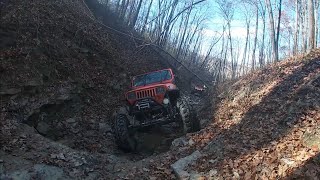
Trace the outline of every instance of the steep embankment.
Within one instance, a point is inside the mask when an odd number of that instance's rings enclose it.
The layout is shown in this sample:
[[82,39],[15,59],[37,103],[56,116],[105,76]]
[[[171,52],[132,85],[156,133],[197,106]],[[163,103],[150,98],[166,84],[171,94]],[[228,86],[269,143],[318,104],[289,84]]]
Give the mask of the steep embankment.
[[[4,144],[8,144],[12,139],[11,135],[15,134],[13,130],[18,127],[21,122],[25,123],[36,128],[39,133],[55,140],[62,140],[67,137],[74,140],[70,146],[74,148],[97,151],[112,151],[113,144],[102,136],[105,131],[110,131],[109,124],[113,112],[122,102],[124,93],[129,86],[130,76],[165,67],[154,53],[140,47],[135,47],[139,44],[128,37],[110,31],[95,22],[81,0],[73,1],[49,1],[41,0],[33,1],[19,0],[17,1],[5,1],[1,3],[1,23],[0,32],[1,36],[0,69],[1,124],[2,132],[6,135],[1,135]],[[86,139],[86,138],[94,135],[100,137]],[[82,133],[89,133],[88,136]]]
[[126,158],[118,158],[111,154],[117,154],[121,153],[115,145],[110,124],[114,110],[123,103],[123,96],[129,85],[129,80],[132,75],[167,67],[154,52],[139,46],[139,42],[105,28],[95,21],[86,7],[81,0],[72,1],[62,0],[50,1],[40,0],[34,1],[20,0],[16,1],[8,0],[1,2],[0,53],[0,179],[8,177],[43,178],[51,177],[70,178],[80,178],[107,177],[112,178],[115,164],[123,162],[128,163]]
[[[216,108],[212,124],[208,127],[190,138],[194,142],[192,146],[196,149],[200,150],[200,154],[193,154],[192,158],[197,162],[190,163],[187,167],[180,169],[174,166],[177,172],[182,176],[194,175],[225,179],[233,178],[238,179],[275,179],[288,177],[290,178],[299,177],[315,179],[320,178],[320,161],[319,157],[320,141],[320,49],[313,51],[305,56],[294,57],[245,76],[235,83],[222,86],[220,90],[221,101]],[[187,170],[188,174],[180,170]],[[176,165],[182,162],[177,162]]]

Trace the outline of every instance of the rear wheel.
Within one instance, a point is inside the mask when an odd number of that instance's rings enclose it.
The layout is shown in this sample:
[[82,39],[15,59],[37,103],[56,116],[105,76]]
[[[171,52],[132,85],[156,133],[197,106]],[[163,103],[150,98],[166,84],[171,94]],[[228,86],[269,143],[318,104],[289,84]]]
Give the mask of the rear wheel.
[[126,115],[124,114],[117,114],[115,118],[114,127],[114,131],[116,142],[119,147],[120,148],[126,151],[133,151],[136,149],[136,145],[137,143],[132,134],[130,134],[128,127],[129,121]]
[[188,133],[193,132],[200,130],[200,122],[198,118],[197,117],[196,112],[192,107],[185,99],[181,98],[177,101],[177,108],[178,108],[181,119],[183,126],[184,133]]

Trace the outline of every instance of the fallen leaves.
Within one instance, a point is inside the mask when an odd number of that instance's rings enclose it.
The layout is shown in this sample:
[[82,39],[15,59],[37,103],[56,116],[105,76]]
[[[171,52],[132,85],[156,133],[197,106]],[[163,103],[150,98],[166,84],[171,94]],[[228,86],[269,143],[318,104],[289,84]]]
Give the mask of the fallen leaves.
[[[319,153],[319,147],[314,143],[315,139],[320,142],[319,136],[313,136],[306,141],[310,146],[306,146],[304,142],[306,132],[315,133],[317,127],[320,127],[320,111],[319,107],[320,91],[318,84],[313,84],[309,88],[310,82],[316,82],[315,80],[320,72],[320,66],[317,62],[320,55],[320,49],[313,52],[317,58],[304,61],[285,61],[256,72],[239,80],[235,85],[228,89],[228,93],[218,106],[214,116],[215,121],[212,125],[192,137],[197,146],[202,147],[211,142],[216,140],[216,136],[222,136],[224,140],[223,156],[215,163],[207,163],[203,160],[208,157],[198,160],[196,164],[189,167],[189,170],[196,170],[199,172],[210,172],[211,169],[217,169],[219,177],[228,178],[238,178],[237,173],[241,179],[254,179],[258,177],[262,179],[276,179],[286,177],[305,164],[312,165],[311,159]],[[243,96],[241,90],[249,89],[245,87],[250,87],[250,92],[248,96]],[[305,84],[309,84],[307,88]]]

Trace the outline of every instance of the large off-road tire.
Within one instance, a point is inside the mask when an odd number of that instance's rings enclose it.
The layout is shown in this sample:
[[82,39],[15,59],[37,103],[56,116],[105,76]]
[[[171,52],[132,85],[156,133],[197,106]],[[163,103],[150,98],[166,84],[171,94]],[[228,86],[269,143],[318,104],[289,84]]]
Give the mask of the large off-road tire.
[[128,128],[129,121],[126,115],[124,114],[117,114],[115,118],[114,125],[114,129],[115,139],[117,144],[119,148],[125,151],[135,151],[137,142],[136,141],[132,133],[131,135]]
[[200,122],[197,116],[196,112],[192,107],[185,99],[181,98],[177,100],[177,107],[179,112],[183,127],[184,133],[188,133],[193,132],[200,130]]

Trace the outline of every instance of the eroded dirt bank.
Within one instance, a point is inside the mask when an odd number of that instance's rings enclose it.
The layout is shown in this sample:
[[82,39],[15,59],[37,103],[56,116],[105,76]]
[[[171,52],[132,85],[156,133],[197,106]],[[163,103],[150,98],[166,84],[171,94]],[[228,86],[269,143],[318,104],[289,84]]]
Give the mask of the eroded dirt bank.
[[[36,1],[32,2],[23,0],[15,1],[10,0],[1,2],[1,23],[0,32],[2,41],[0,43],[0,111],[1,135],[0,170],[1,178],[9,177],[30,179],[35,178],[87,178],[91,179],[102,178],[114,179],[120,176],[127,176],[131,166],[144,166],[145,159],[168,151],[173,140],[181,136],[180,129],[176,126],[167,126],[151,129],[147,132],[138,132],[139,146],[138,152],[132,153],[125,153],[119,150],[115,144],[111,126],[112,114],[123,102],[123,95],[129,86],[129,80],[134,75],[167,67],[158,56],[148,49],[136,48],[136,44],[131,39],[107,30],[94,21],[82,1]],[[201,101],[196,98],[195,103]],[[122,173],[122,168],[127,170]]]

